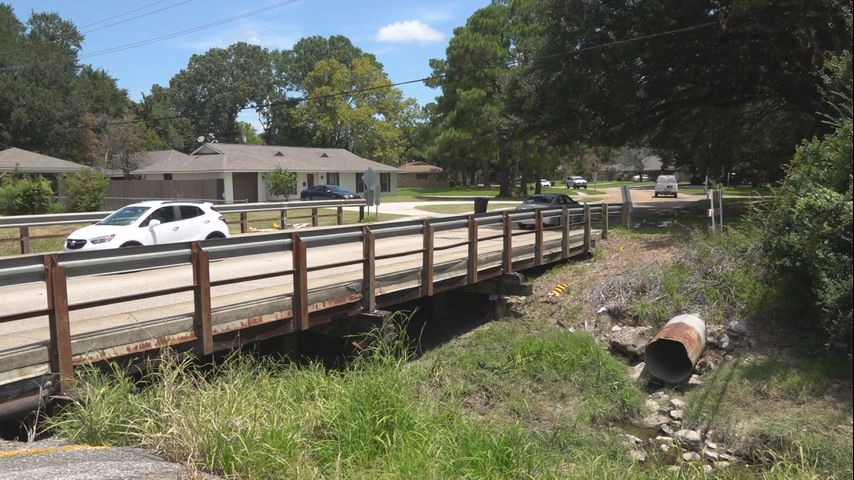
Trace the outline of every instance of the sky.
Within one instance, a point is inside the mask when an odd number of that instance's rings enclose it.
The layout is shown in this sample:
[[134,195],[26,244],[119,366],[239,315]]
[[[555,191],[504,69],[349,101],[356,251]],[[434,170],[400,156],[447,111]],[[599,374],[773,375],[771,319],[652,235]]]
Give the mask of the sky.
[[[401,82],[430,76],[429,58],[442,58],[454,28],[462,25],[474,11],[489,4],[489,0],[382,0],[364,1],[330,0],[144,0],[127,1],[109,0],[57,0],[23,1],[12,0],[11,4],[19,20],[25,23],[31,12],[54,12],[75,23],[85,37],[80,57],[81,62],[107,71],[133,100],[138,100],[155,84],[167,85],[171,77],[186,66],[192,54],[242,41],[273,49],[288,49],[302,37],[317,35],[326,37],[338,34],[348,37],[356,46],[378,58],[392,82]],[[271,6],[275,8],[184,35],[113,53],[100,53],[105,50],[187,30],[239,16]],[[422,105],[432,101],[439,92],[417,83],[400,87],[406,95],[415,98]],[[241,118],[258,126],[253,112],[243,114]]]

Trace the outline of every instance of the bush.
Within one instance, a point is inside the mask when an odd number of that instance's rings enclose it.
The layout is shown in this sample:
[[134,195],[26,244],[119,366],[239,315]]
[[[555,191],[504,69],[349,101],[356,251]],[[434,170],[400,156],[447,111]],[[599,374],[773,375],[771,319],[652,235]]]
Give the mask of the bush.
[[289,201],[289,196],[295,192],[297,178],[296,173],[285,170],[278,166],[274,172],[267,174],[266,178],[268,191],[275,196],[284,196],[286,201]]
[[69,198],[69,209],[74,212],[81,212],[98,211],[102,209],[108,186],[109,181],[107,177],[98,171],[91,169],[84,169],[72,175],[63,175],[62,179],[66,185]]
[[49,210],[54,194],[50,181],[40,176],[33,178],[13,174],[0,181],[0,213],[7,215],[20,215],[45,213]]

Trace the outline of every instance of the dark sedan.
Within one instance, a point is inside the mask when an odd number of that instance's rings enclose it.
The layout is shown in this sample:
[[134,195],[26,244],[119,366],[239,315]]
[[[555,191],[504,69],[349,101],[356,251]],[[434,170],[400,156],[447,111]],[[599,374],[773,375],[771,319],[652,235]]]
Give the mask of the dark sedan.
[[[580,206],[580,204],[569,196],[562,194],[546,193],[544,194],[537,194],[528,196],[520,205],[516,207],[517,211],[531,210],[535,209],[563,207],[563,206],[572,207]],[[559,225],[560,221],[560,217],[552,217],[544,219],[544,224],[555,225]],[[519,221],[520,228],[534,227],[534,219]]]
[[336,185],[315,185],[302,191],[300,195],[301,200],[330,199],[356,199],[361,198],[359,195],[344,189]]

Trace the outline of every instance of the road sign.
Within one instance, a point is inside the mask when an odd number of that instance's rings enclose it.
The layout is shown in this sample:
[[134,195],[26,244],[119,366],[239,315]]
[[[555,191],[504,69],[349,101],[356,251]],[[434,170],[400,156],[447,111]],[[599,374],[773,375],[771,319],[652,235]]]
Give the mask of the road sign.
[[380,205],[380,192],[379,177],[373,172],[372,168],[369,167],[367,171],[361,176],[365,187],[365,195],[368,206]]

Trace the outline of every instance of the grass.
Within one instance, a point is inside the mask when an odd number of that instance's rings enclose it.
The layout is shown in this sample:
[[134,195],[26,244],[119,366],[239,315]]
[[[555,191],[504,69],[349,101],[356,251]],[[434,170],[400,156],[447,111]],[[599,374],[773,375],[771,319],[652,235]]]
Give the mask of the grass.
[[[496,187],[492,188],[476,187],[399,187],[396,195],[382,196],[382,202],[406,202],[417,201],[419,196],[436,196],[440,197],[447,196],[476,197],[476,196],[497,197],[500,190]],[[558,193],[578,196],[579,192],[590,195],[603,195],[607,192],[590,189],[583,189],[577,190],[560,187],[542,189],[543,193]],[[533,184],[531,184],[528,191],[531,195],[534,190]]]
[[[39,239],[30,239],[30,245],[32,253],[47,253],[61,251],[65,236],[77,229],[83,227],[89,224],[76,224],[74,225],[55,225],[49,226],[31,227],[29,231],[30,237],[49,235],[60,235],[60,237]],[[7,239],[11,241],[0,241],[0,256],[21,255],[20,245],[18,240],[20,234],[18,228],[0,228],[0,240]]]
[[[450,204],[444,205],[422,205],[415,207],[418,209],[433,213],[448,214],[460,214],[473,213],[474,209],[473,204]],[[515,208],[514,205],[510,204],[487,204],[487,210],[491,211]]]
[[[772,187],[766,186],[736,186],[732,187],[724,187],[724,197],[731,196],[769,196],[774,194]],[[705,189],[701,186],[692,186],[679,186],[679,192],[683,193],[699,195],[705,194]]]

